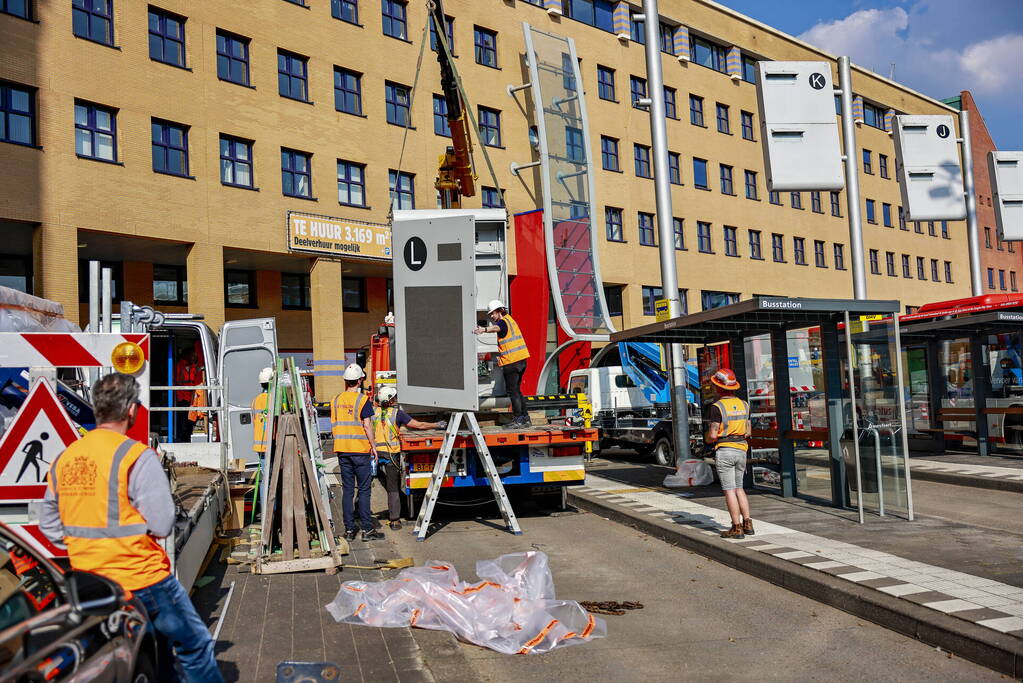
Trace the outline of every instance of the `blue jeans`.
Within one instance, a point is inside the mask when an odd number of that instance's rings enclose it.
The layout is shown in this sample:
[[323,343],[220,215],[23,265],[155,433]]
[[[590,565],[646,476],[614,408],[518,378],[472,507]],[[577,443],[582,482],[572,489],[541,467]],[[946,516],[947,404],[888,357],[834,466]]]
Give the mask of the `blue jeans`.
[[214,657],[214,642],[209,631],[198,615],[187,593],[176,578],[172,575],[149,587],[132,591],[145,606],[150,620],[150,625],[155,631],[159,659],[157,677],[160,682],[182,680],[174,666],[175,656],[186,681],[200,683],[224,683]]
[[350,454],[338,453],[340,474],[342,485],[342,502],[343,520],[346,530],[356,530],[354,508],[354,502],[356,487],[358,488],[358,510],[360,526],[363,531],[370,531],[374,529],[371,510],[372,460],[370,454]]

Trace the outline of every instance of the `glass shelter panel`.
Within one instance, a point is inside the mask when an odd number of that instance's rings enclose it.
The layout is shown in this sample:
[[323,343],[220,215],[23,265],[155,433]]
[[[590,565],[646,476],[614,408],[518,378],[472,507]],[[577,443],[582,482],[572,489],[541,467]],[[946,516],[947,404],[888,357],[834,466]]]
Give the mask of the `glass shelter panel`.
[[831,500],[832,494],[832,477],[825,380],[824,376],[821,331],[819,327],[813,327],[786,331],[786,351],[789,374],[789,398],[793,424],[792,437],[796,474],[796,491],[802,495]]
[[771,357],[771,341],[768,334],[747,338],[744,342],[747,396],[751,412],[751,432],[749,467],[751,467],[754,485],[778,492],[781,488],[782,479],[778,443],[778,427],[773,369]]

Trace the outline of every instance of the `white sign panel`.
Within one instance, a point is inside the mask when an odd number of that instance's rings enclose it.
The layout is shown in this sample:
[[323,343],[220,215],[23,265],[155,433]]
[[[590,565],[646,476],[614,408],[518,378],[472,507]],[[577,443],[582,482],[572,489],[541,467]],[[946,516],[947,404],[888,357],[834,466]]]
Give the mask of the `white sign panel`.
[[989,168],[997,225],[1003,240],[1023,240],[1023,151],[991,151],[989,155]]
[[473,330],[476,325],[475,242],[475,222],[471,215],[434,216],[429,218],[414,218],[416,212],[402,212],[394,217],[392,228],[397,380],[399,400],[405,404],[460,411],[477,411],[479,403],[476,341]]
[[757,86],[768,186],[772,191],[841,190],[845,185],[835,104],[831,64],[827,62],[778,62],[762,61],[758,63],[759,76]]
[[902,199],[907,219],[915,221],[948,220],[962,220],[966,218],[966,204],[956,129],[951,115],[900,115],[895,117],[893,134]]

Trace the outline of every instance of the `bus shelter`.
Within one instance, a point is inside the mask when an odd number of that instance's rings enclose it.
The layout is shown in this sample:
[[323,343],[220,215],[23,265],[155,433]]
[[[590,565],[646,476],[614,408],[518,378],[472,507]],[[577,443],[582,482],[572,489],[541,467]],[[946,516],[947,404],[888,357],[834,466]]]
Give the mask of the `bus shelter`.
[[1021,371],[1021,339],[1023,335],[1023,301],[1017,299],[1013,310],[993,310],[951,315],[918,314],[902,317],[902,340],[908,379],[909,410],[908,431],[913,449],[943,452],[948,448],[975,448],[979,455],[987,455],[995,451],[1018,455],[1023,454],[1023,375]]
[[[859,507],[862,522],[863,509],[912,518],[912,496],[909,476],[905,399],[901,388],[903,374],[897,300],[850,300],[755,296],[747,301],[654,323],[612,334],[611,342],[676,343],[700,347],[701,376],[709,376],[719,364],[731,367],[742,384],[739,395],[751,404],[753,427],[746,485],[827,503],[837,507]],[[705,410],[715,398],[704,390],[700,405]]]

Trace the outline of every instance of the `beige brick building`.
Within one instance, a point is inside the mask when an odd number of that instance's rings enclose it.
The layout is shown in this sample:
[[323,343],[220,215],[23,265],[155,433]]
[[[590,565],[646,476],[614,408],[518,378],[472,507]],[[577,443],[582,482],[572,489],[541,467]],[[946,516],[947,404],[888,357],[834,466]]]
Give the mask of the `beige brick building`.
[[[280,348],[326,361],[316,369],[330,373],[364,344],[388,310],[390,264],[383,260],[318,258],[286,249],[287,211],[382,224],[387,221],[391,172],[401,170],[402,201],[433,209],[436,163],[448,140],[437,134],[432,95],[439,93],[438,67],[429,48],[425,51],[400,170],[398,161],[406,129],[388,122],[405,116],[405,95],[415,80],[426,3],[391,0],[261,0],[238,2],[29,0],[28,19],[0,12],[0,163],[5,179],[0,191],[0,281],[64,303],[72,317],[86,317],[79,271],[90,257],[108,261],[123,297],[166,310],[201,312],[215,329],[225,320],[266,315],[278,317]],[[665,85],[674,91],[674,117],[667,122],[670,148],[679,155],[679,184],[673,186],[674,214],[682,221],[677,263],[689,310],[756,293],[846,297],[852,293],[845,197],[820,196],[783,194],[774,205],[766,187],[754,85],[747,79],[753,60],[835,60],[810,46],[706,0],[662,0]],[[457,64],[471,101],[498,130],[489,148],[511,214],[539,207],[539,177],[535,169],[513,177],[508,165],[534,160],[528,134],[532,114],[526,93],[511,99],[504,86],[524,82],[522,21],[575,39],[585,78],[594,164],[613,168],[597,172],[597,217],[604,277],[616,321],[623,327],[643,323],[660,280],[657,253],[643,226],[655,207],[652,180],[637,176],[636,145],[650,145],[648,114],[631,105],[631,79],[645,74],[643,46],[615,32],[608,13],[627,18],[627,3],[571,0],[447,0]],[[852,74],[864,121],[857,128],[863,195],[865,256],[869,296],[900,299],[908,306],[969,295],[965,224],[900,226],[893,143],[884,123],[893,113],[950,113],[948,106],[859,68]],[[329,393],[338,378],[326,373],[317,388]],[[466,203],[474,207],[495,193],[485,191]],[[495,185],[482,171],[479,185]]]

